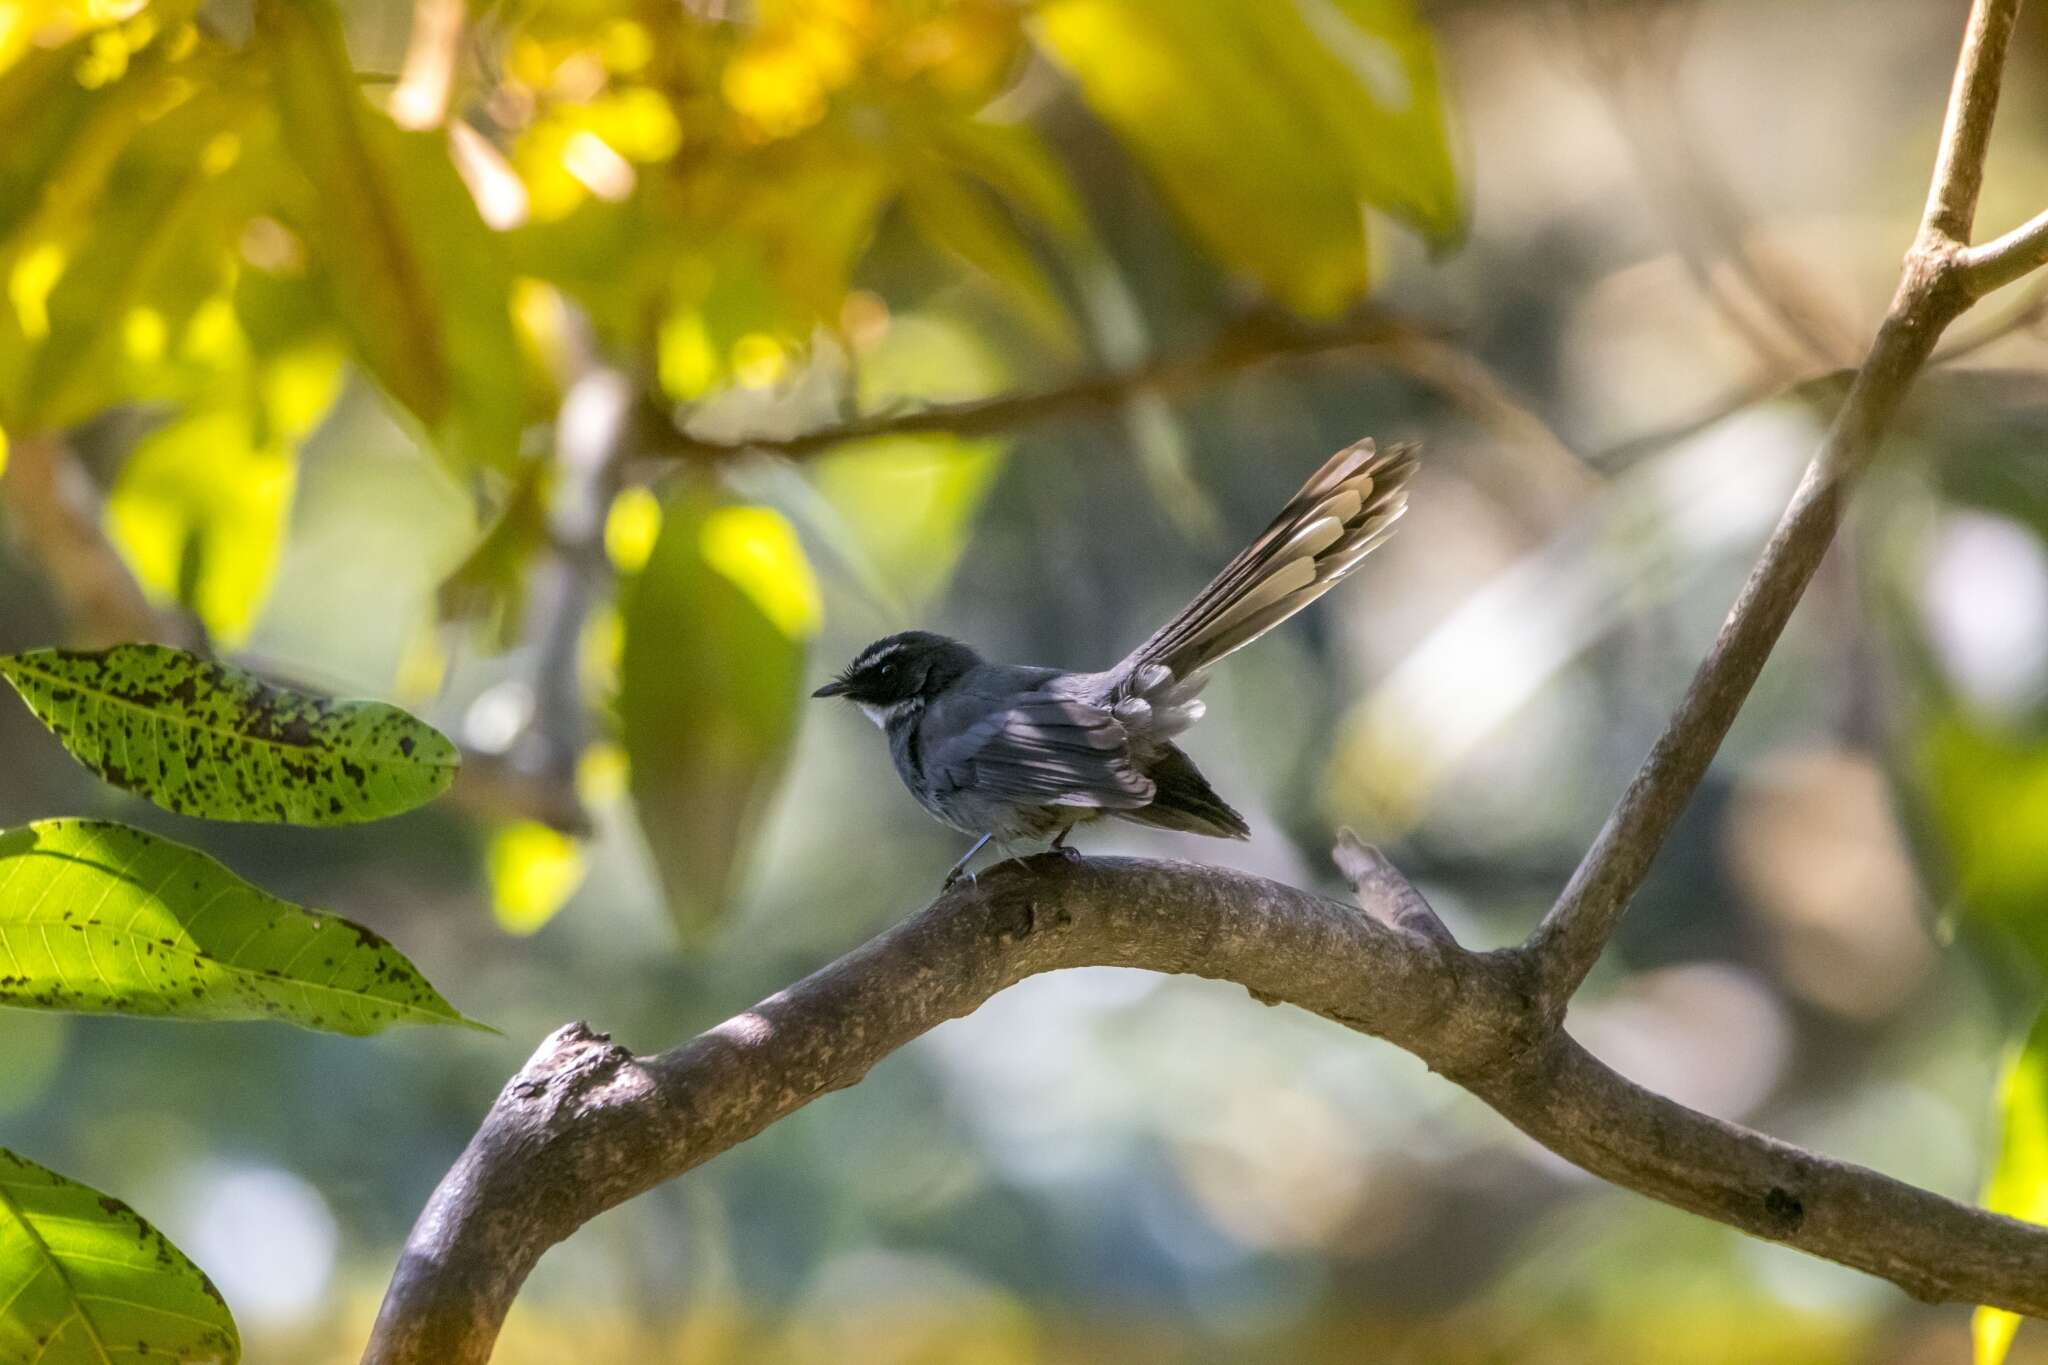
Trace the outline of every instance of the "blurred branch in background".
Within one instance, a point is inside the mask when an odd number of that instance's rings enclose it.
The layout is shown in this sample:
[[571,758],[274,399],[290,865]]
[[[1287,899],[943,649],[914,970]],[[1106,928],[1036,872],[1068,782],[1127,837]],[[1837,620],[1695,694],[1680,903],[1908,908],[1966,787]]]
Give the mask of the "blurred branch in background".
[[81,647],[100,647],[126,641],[153,641],[195,648],[200,644],[197,620],[175,618],[152,607],[129,567],[102,530],[100,494],[63,437],[50,435],[22,438],[13,444],[0,485],[9,528],[24,551],[46,574],[66,624],[68,642]]
[[418,0],[413,9],[413,25],[404,63],[387,105],[393,121],[403,128],[417,130],[438,127],[447,115],[453,90],[465,16],[463,0]]
[[[1786,384],[1776,383],[1766,378],[1738,385],[1682,421],[1617,442],[1587,456],[1589,465],[1613,475],[1677,442],[1700,433],[1749,408],[1788,397],[1807,403],[1820,415],[1830,418],[1849,389],[1856,370],[1844,366]],[[2037,281],[2000,314],[1972,328],[1958,328],[1928,359],[1930,368],[1953,364],[2018,334],[2039,336],[2042,322],[2048,319],[2048,280]]]
[[1595,963],[1722,742],[1833,538],[1849,489],[1869,460],[1946,326],[1970,307],[1997,272],[1972,273],[1966,256],[2006,57],[2019,0],[1975,0],[1959,58],[1926,207],[1894,300],[1840,410],[1678,709],[1530,943],[1543,962],[1544,1005],[1558,1017]]
[[1738,196],[1697,139],[1678,105],[1678,71],[1698,9],[1693,0],[1662,0],[1648,4],[1609,0],[1576,0],[1570,10],[1578,49],[1655,209],[1699,291],[1754,353],[1767,379],[1779,382],[1817,367],[1845,364],[1856,352],[1848,324],[1793,271],[1755,240]]
[[579,1023],[557,1030],[509,1083],[423,1212],[397,1268],[364,1358],[365,1365],[482,1365],[525,1278],[544,1251],[596,1215],[708,1160],[824,1094],[859,1083],[877,1062],[941,1022],[969,1014],[996,993],[1033,974],[1089,965],[1136,967],[1237,982],[1263,1003],[1289,1003],[1409,1050],[1561,1156],[1605,1178],[1713,1219],[1879,1275],[1930,1301],[1986,1302],[2048,1316],[2048,1229],[2000,1217],[1697,1113],[1621,1078],[1556,1028],[1530,990],[1535,962],[1525,953],[1462,950],[1420,894],[1377,853],[1345,836],[1337,852],[1364,911],[1260,878],[1203,866],[1113,858],[1072,866],[1054,855],[987,873],[821,970],[673,1051],[640,1059]]
[[1440,394],[1501,436],[1504,447],[1529,460],[1529,469],[1506,471],[1519,489],[1543,485],[1545,505],[1573,501],[1597,485],[1598,477],[1472,353],[1414,324],[1376,310],[1366,310],[1333,327],[1306,327],[1271,314],[1247,318],[1224,330],[1210,347],[1193,355],[1156,358],[1138,366],[1087,377],[1057,388],[864,416],[788,436],[718,441],[664,430],[646,435],[643,454],[670,460],[726,461],[754,452],[801,458],[822,454],[843,443],[879,437],[937,433],[960,437],[1007,433],[1034,423],[1087,414],[1110,416],[1137,394],[1168,396],[1204,391],[1237,373],[1270,364],[1305,362],[1354,354],[1367,355]]

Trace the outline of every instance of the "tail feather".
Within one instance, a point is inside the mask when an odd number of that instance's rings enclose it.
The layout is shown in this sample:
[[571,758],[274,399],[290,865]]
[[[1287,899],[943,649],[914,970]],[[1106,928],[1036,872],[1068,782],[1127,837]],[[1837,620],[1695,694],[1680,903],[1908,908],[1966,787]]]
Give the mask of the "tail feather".
[[1216,793],[1185,753],[1176,746],[1165,742],[1147,765],[1147,773],[1157,788],[1153,800],[1142,807],[1115,810],[1109,813],[1123,819],[1153,827],[1223,838],[1246,839],[1251,829],[1242,816]]
[[1418,464],[1413,444],[1392,445],[1382,453],[1369,438],[1338,452],[1306,482],[1271,524],[1183,609],[1125,661],[1140,693],[1152,692],[1143,679],[1161,667],[1182,685],[1183,703],[1191,700],[1195,676],[1293,615],[1335,585],[1387,536],[1407,505],[1406,485]]

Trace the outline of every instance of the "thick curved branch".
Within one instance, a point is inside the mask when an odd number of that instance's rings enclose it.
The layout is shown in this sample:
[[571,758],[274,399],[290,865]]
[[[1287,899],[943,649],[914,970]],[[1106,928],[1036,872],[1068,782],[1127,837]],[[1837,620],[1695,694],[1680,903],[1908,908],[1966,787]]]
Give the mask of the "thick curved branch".
[[1890,309],[1830,428],[1675,713],[1528,946],[1540,958],[1540,990],[1546,1009],[1559,1016],[1601,953],[1715,755],[1835,535],[1849,489],[1874,452],[1945,328],[1977,297],[1963,259],[1981,185],[1984,154],[1997,104],[2002,67],[2020,0],[1976,0],[1966,30],[1924,217]]
[[1107,858],[1072,867],[1056,857],[997,869],[784,991],[671,1052],[640,1059],[578,1023],[553,1034],[504,1092],[421,1216],[398,1266],[364,1360],[367,1365],[481,1365],[523,1280],[543,1252],[595,1215],[736,1145],[816,1097],[858,1083],[880,1059],[1033,973],[1086,965],[1139,967],[1237,981],[1261,1001],[1289,1003],[1402,1046],[1479,1096],[1550,1150],[1610,1180],[1742,1229],[1886,1277],[1924,1299],[1990,1303],[2048,1316],[2048,1230],[1978,1211],[1850,1164],[1836,1162],[1689,1110],[1621,1078],[1549,1025],[1527,988],[1527,964],[1521,953],[1472,953],[1453,944],[1419,894],[1375,852],[1347,843],[1338,850],[1364,910],[1251,876],[1183,864]]

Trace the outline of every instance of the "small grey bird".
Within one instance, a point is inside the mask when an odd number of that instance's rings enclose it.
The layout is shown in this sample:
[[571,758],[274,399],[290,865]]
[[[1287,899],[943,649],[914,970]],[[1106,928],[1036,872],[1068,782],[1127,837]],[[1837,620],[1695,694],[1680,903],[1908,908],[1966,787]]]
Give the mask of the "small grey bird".
[[1090,673],[988,662],[957,640],[925,631],[900,632],[870,645],[813,697],[846,696],[886,733],[898,775],[919,803],[942,822],[979,838],[945,877],[950,887],[984,844],[1048,838],[1060,850],[1074,825],[1106,816],[1214,837],[1247,838],[1250,828],[1171,740],[1202,717],[1204,705],[1197,697],[1213,664],[1262,636],[1334,586],[1386,537],[1407,506],[1406,486],[1417,465],[1416,448],[1404,443],[1379,452],[1369,438],[1340,451],[1310,478],[1268,527],[1178,614],[1112,669]]

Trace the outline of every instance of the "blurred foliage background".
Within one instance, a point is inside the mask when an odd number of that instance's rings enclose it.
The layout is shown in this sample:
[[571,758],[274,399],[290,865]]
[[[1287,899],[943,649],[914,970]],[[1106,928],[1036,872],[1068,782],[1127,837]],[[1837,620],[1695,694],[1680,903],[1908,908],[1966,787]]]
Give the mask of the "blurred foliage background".
[[[1356,583],[1223,670],[1193,751],[1258,832],[1242,847],[1106,828],[1081,843],[1217,861],[1320,886],[1337,823],[1386,846],[1471,944],[1513,942],[1562,883],[1709,640],[1883,305],[1919,205],[1964,6],[1958,2],[997,0],[12,0],[0,4],[0,650],[151,637],[209,649],[286,681],[407,703],[465,746],[455,801],[367,830],[202,827],[92,784],[17,707],[0,709],[0,821],[108,813],[201,846],[277,893],[376,925],[499,1039],[403,1034],[365,1045],[256,1024],[197,1031],[118,1020],[0,1014],[0,1143],[130,1199],[217,1279],[258,1362],[353,1360],[405,1229],[500,1084],[548,1028],[584,1016],[641,1050],[668,1046],[821,964],[922,902],[958,849],[900,790],[865,722],[798,699],[870,637],[921,623],[1014,659],[1100,667],[1175,608],[1328,452],[1364,433],[1426,442],[1412,516]],[[601,1219],[546,1259],[511,1321],[498,1358],[676,1361],[1966,1361],[1970,1316],[1609,1189],[1562,1166],[1405,1056],[1214,983],[1102,970],[1032,980],[688,1178]],[[1630,1075],[1701,1108],[1960,1197],[2048,1212],[2047,1030],[2022,1054],[2048,955],[2048,346],[2040,291],[2021,284],[1959,325],[1636,911],[1573,1013],[1575,1032]],[[2048,11],[2022,20],[1983,215],[1996,231],[2048,199]],[[2036,1327],[2012,1358],[2048,1359]]]

